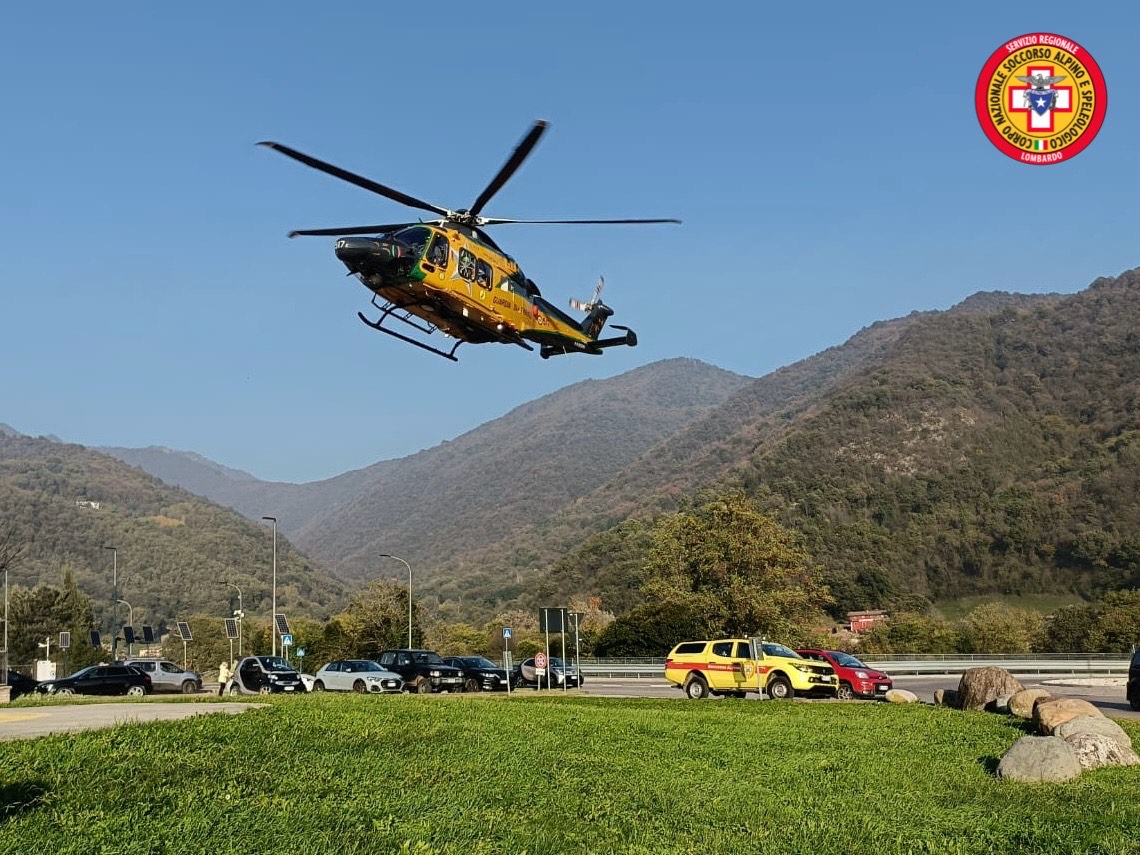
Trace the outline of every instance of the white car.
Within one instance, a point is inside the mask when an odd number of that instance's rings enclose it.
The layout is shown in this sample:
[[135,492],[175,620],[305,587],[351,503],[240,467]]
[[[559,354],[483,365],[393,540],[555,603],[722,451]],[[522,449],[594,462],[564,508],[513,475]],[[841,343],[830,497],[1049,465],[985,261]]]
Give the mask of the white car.
[[403,680],[399,675],[385,669],[373,660],[338,660],[325,664],[314,676],[313,691],[353,691],[359,693],[400,693],[403,689]]

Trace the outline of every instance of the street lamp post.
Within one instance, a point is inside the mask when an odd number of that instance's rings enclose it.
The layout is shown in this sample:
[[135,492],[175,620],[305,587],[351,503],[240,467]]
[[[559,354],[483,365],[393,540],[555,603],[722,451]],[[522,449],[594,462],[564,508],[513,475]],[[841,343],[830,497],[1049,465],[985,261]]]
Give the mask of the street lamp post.
[[277,518],[273,516],[263,516],[262,520],[272,522],[273,528],[272,603],[271,626],[272,648],[272,655],[277,656],[276,599],[276,571],[277,551],[276,542]]
[[387,558],[391,558],[404,564],[408,571],[408,597],[409,601],[408,612],[408,648],[412,649],[412,625],[413,621],[412,610],[412,579],[411,568],[407,561],[394,555],[388,554],[382,554],[378,557]]
[[[112,551],[113,555],[113,589],[114,611],[112,626],[112,638],[117,637],[118,627],[118,609],[119,593],[117,583],[117,547],[113,546],[103,546],[104,549]],[[115,644],[113,640],[112,646],[114,655]]]
[[[132,629],[132,636],[133,634],[133,606],[125,600],[119,599],[116,603],[121,603],[128,606],[129,611],[128,624]],[[133,656],[133,642],[128,642],[128,657]]]
[[236,619],[238,632],[238,657],[241,658],[242,654],[242,619],[244,616],[244,610],[242,602],[242,594],[240,588],[232,583],[227,583],[228,586],[234,588],[237,592],[239,608],[234,615]]

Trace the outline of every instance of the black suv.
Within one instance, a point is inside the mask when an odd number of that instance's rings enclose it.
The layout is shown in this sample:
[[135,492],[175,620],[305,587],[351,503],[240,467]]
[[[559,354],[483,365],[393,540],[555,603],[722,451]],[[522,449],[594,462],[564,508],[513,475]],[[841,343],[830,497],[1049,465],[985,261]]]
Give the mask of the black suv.
[[445,664],[442,658],[435,651],[408,649],[385,650],[377,660],[383,667],[398,674],[403,678],[406,690],[423,694],[446,691],[462,691],[465,673],[457,668]]
[[124,665],[98,665],[85,668],[67,677],[55,680],[41,682],[37,688],[37,692],[58,695],[84,694],[97,695],[118,695],[143,696],[152,692],[152,681],[148,675],[136,668]]
[[491,691],[506,690],[508,681],[507,672],[503,669],[499,668],[491,661],[481,656],[464,656],[460,657],[448,657],[443,660],[445,664],[462,670],[465,676],[464,687],[464,692]]
[[1136,711],[1140,711],[1140,647],[1137,647],[1133,652],[1130,665],[1126,690],[1126,697],[1132,710]]

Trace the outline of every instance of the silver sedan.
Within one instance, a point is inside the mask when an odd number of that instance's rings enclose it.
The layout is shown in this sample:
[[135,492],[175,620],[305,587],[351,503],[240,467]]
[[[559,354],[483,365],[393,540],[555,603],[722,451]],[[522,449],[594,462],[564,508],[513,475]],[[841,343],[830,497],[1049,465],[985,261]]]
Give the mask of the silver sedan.
[[400,693],[403,689],[403,680],[399,675],[385,669],[374,660],[339,660],[328,663],[318,670],[314,676],[313,691],[351,691],[359,693]]

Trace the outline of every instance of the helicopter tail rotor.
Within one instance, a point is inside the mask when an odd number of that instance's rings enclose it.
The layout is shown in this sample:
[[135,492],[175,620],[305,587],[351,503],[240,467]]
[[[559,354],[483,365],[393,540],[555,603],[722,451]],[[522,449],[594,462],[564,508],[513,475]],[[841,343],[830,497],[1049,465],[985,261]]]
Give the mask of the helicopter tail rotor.
[[605,282],[604,277],[600,277],[589,302],[583,302],[572,298],[569,302],[571,308],[588,313],[593,311],[600,301],[600,295],[604,287]]

